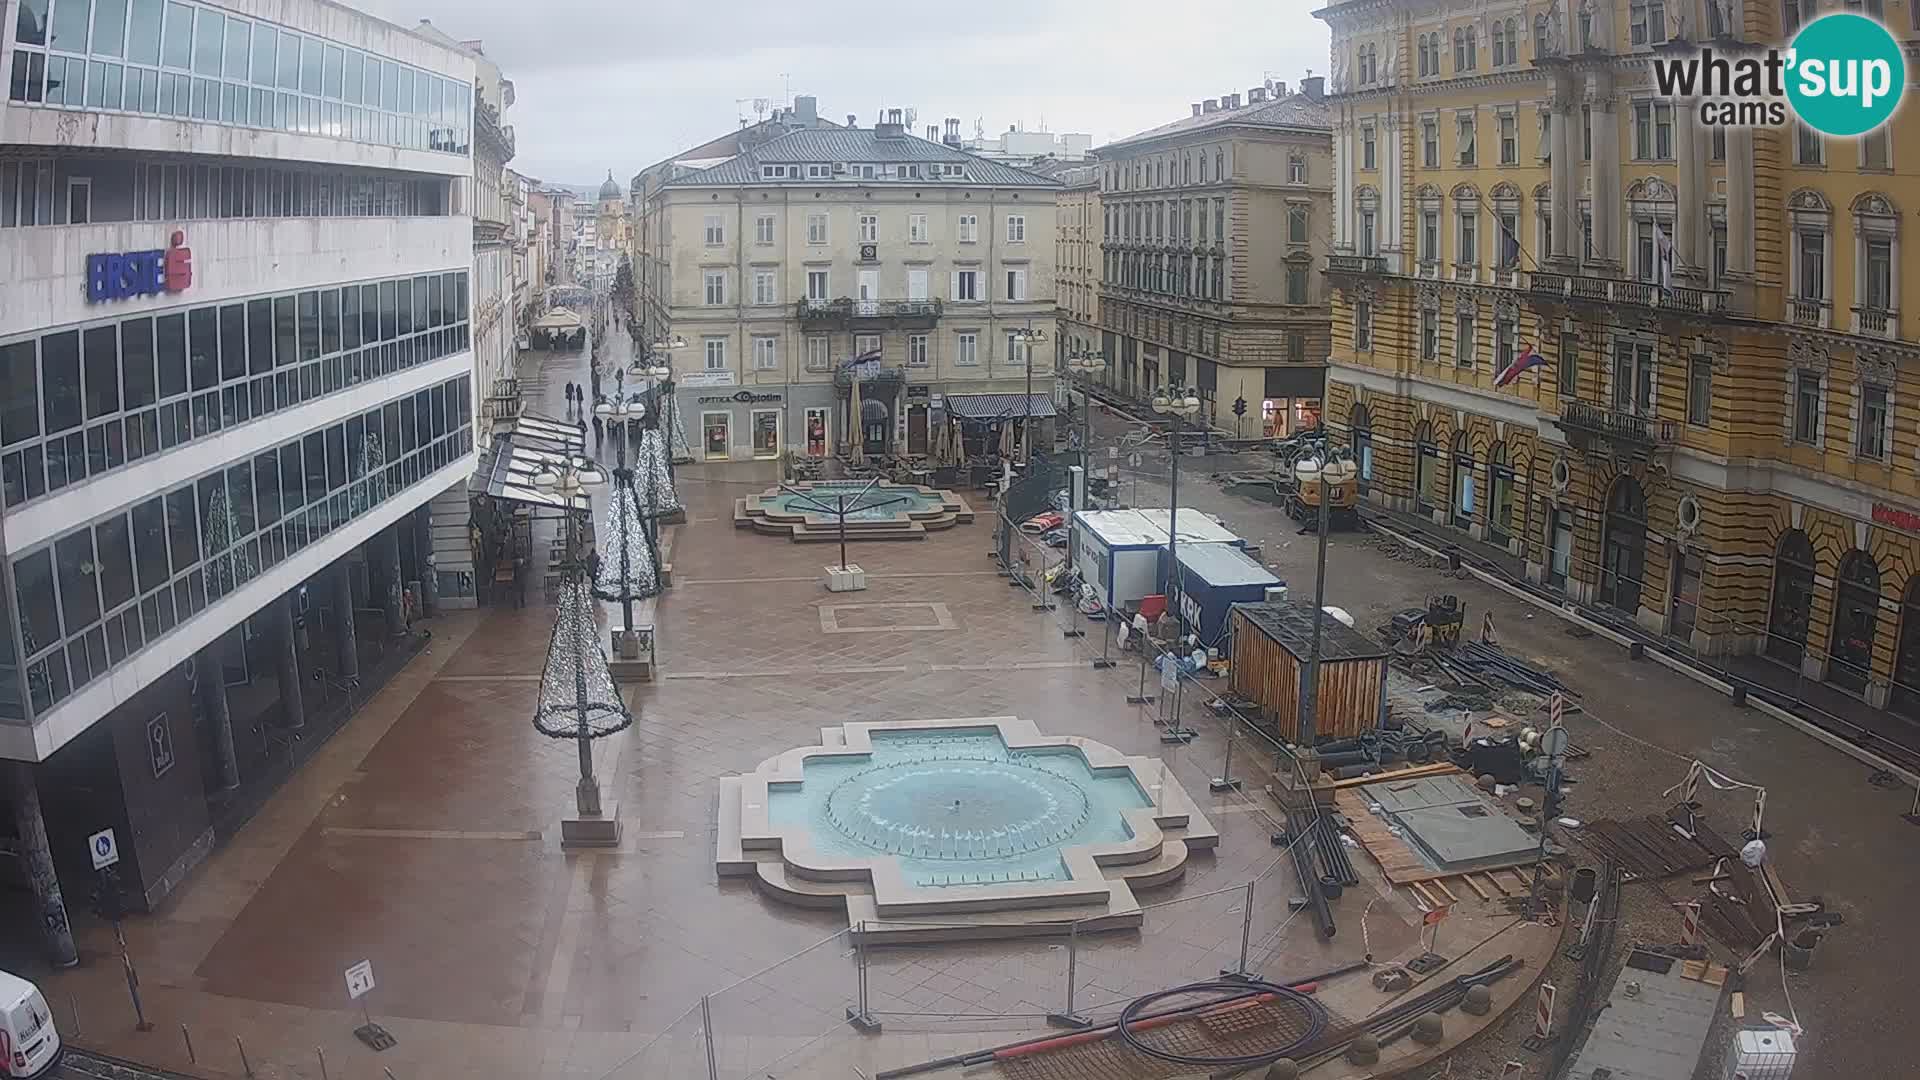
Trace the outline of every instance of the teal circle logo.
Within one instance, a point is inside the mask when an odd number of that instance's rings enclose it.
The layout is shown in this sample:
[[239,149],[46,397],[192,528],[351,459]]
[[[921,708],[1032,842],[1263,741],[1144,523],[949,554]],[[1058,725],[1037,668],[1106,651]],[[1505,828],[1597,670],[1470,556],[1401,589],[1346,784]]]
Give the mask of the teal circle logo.
[[1792,41],[1786,83],[1787,96],[1800,121],[1827,136],[1848,137],[1870,133],[1888,120],[1899,105],[1908,77],[1900,43],[1879,22],[1858,14],[1838,13],[1819,17],[1802,28]]

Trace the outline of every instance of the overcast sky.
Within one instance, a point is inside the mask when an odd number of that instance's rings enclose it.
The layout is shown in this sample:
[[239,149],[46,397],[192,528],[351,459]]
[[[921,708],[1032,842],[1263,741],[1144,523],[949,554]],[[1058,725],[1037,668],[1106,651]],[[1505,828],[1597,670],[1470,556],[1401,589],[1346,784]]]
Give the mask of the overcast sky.
[[990,134],[1012,125],[1091,134],[1096,145],[1187,115],[1189,102],[1244,91],[1270,77],[1296,84],[1307,69],[1327,73],[1328,31],[1310,15],[1319,0],[1218,0],[1201,4],[1129,0],[982,0],[957,11],[847,3],[776,0],[344,0],[349,4],[408,28],[424,17],[456,39],[477,39],[516,85],[517,102],[506,117],[518,136],[514,169],[550,182],[580,184],[602,181],[610,168],[623,185],[638,169],[735,127],[757,99],[812,93],[824,115],[841,120],[852,112],[868,127],[881,107],[916,107],[916,133],[947,115],[961,117],[963,134],[971,135],[977,118]]

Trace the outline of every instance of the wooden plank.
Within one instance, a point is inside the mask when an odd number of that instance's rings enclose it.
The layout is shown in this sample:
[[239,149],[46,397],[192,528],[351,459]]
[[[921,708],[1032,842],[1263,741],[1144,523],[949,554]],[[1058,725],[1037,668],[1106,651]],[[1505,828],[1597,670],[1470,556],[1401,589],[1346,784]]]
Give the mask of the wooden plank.
[[1501,883],[1497,876],[1491,873],[1487,873],[1483,875],[1489,884],[1503,896],[1511,896],[1512,894],[1505,885]]
[[1427,904],[1430,910],[1447,906],[1439,900],[1437,896],[1427,888],[1426,884],[1419,882],[1412,882],[1409,887]]
[[1465,874],[1460,877],[1483,902],[1491,902],[1491,894],[1477,882],[1472,874]]
[[1731,995],[1730,1012],[1733,1019],[1738,1020],[1744,1019],[1746,1012],[1744,992],[1736,991]]
[[1437,878],[1430,883],[1430,887],[1437,887],[1440,891],[1446,895],[1450,904],[1457,904],[1459,901],[1457,896],[1448,887],[1444,878]]
[[1426,765],[1334,781],[1328,786],[1335,790],[1341,790],[1386,782],[1417,779],[1426,777],[1463,773],[1461,769],[1449,763],[1435,763]]

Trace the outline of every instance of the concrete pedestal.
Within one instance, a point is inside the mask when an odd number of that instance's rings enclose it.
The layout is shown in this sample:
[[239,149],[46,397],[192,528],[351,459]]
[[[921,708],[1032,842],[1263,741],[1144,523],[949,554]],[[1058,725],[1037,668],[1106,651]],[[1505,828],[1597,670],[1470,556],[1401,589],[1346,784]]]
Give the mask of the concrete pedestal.
[[844,567],[836,566],[825,567],[827,578],[827,586],[830,592],[841,592],[862,591],[866,589],[864,570],[856,564],[849,564]]
[[618,846],[620,839],[620,826],[618,816],[618,800],[603,798],[601,802],[602,813],[596,817],[569,816],[561,820],[561,843],[563,848],[601,848]]

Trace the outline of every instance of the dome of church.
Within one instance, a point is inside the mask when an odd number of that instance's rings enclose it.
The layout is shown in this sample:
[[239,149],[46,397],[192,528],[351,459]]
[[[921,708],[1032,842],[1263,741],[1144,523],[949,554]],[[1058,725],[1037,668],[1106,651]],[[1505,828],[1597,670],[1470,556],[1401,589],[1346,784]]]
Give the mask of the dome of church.
[[623,193],[618,183],[614,179],[610,169],[606,180],[599,189],[599,199],[618,199],[622,197]]

